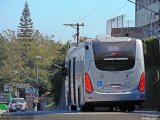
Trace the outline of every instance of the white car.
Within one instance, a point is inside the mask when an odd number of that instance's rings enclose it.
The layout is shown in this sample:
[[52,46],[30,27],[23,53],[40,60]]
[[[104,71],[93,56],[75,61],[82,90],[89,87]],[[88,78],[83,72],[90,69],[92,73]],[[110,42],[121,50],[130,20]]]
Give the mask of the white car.
[[26,111],[27,110],[27,106],[26,102],[24,98],[11,98],[13,99],[9,102],[8,109],[9,112],[22,111]]

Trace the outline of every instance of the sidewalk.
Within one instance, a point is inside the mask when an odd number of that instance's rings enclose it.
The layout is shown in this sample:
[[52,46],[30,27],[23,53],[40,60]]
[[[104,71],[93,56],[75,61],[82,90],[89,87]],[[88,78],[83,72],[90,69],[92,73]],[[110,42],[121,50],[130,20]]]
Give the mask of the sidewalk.
[[134,113],[149,114],[153,114],[154,115],[155,114],[160,116],[160,111],[134,111]]

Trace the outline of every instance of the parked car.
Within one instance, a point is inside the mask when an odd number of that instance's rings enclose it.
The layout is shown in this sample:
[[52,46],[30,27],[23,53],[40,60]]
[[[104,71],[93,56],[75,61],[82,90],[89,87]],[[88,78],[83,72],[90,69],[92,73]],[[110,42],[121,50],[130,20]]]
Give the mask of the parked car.
[[8,108],[9,113],[10,112],[21,111],[26,111],[27,109],[27,104],[24,98],[13,98],[9,103]]

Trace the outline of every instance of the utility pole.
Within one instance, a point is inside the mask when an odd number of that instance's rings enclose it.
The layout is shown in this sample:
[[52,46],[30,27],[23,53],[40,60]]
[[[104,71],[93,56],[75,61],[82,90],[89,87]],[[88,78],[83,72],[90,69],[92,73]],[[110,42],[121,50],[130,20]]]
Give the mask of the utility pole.
[[80,26],[84,26],[83,22],[82,24],[76,23],[78,24],[64,24],[62,25],[69,26],[70,26],[74,28],[75,30],[76,28],[77,34],[76,32],[77,40],[77,46],[79,43],[79,28]]
[[39,92],[38,85],[39,81],[38,78],[39,80],[38,75],[38,66],[36,66],[36,98],[35,107],[35,111],[39,110],[38,109],[38,104],[39,96]]

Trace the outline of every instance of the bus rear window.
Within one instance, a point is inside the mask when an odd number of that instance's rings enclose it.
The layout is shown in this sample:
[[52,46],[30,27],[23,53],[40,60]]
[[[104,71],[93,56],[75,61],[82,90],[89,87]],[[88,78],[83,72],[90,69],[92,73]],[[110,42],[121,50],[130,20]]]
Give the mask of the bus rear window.
[[100,70],[115,71],[129,70],[130,69],[134,67],[135,61],[136,43],[136,41],[130,40],[132,41],[115,42],[106,42],[94,41],[93,44],[93,50],[95,63],[96,67]]

